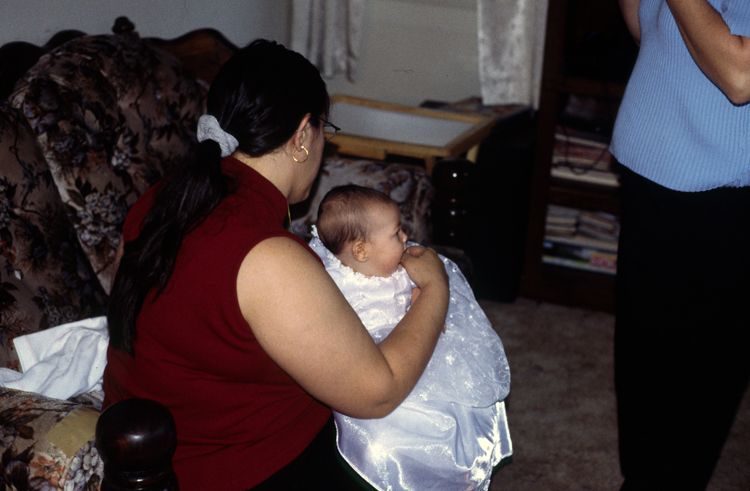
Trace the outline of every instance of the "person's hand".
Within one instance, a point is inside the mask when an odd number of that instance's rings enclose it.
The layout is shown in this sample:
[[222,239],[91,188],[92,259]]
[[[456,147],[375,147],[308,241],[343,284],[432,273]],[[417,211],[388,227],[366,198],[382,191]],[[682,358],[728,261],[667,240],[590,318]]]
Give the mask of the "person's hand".
[[410,246],[404,253],[402,257],[401,262],[412,280],[421,289],[425,289],[433,286],[444,287],[447,291],[448,285],[448,276],[442,261],[434,250],[418,246]]

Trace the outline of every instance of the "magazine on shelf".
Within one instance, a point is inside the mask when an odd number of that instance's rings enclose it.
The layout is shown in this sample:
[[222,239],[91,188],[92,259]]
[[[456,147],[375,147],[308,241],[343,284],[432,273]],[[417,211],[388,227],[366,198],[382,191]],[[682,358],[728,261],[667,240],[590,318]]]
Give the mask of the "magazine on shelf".
[[566,136],[559,125],[553,148],[551,174],[555,178],[613,187],[619,186],[619,175],[613,171],[613,157],[609,150],[608,144],[585,139]]
[[548,209],[543,248],[543,262],[553,264],[609,274],[614,274],[616,270],[619,229],[619,219],[614,215],[603,212],[585,211],[558,205],[548,205]]
[[582,212],[579,217],[577,227],[577,231],[584,235],[606,241],[612,241],[617,242],[620,228],[619,221],[616,216],[602,212]]
[[578,215],[578,221],[581,223],[589,224],[604,230],[619,230],[619,218],[613,214],[601,211],[588,211],[582,210]]
[[578,233],[568,235],[564,234],[556,234],[552,232],[550,233],[546,233],[545,240],[556,243],[587,248],[607,252],[616,253],[618,248],[618,242],[615,240],[601,239]]
[[548,204],[547,208],[546,221],[546,225],[563,225],[571,227],[575,230],[577,228],[581,211],[577,209],[560,205]]
[[609,252],[587,247],[560,243],[549,240],[545,240],[543,246],[543,252],[542,259],[543,263],[557,265],[612,275],[616,274],[617,258],[616,252]]
[[609,148],[610,142],[610,135],[606,135],[579,130],[571,127],[558,124],[554,135],[556,144],[573,145],[595,149],[604,150]]
[[587,169],[575,168],[565,164],[554,164],[550,172],[552,177],[585,183],[600,185],[610,187],[619,187],[619,179],[618,175],[610,171],[603,171],[595,169]]
[[608,168],[613,159],[608,147],[603,148],[567,143],[563,141],[556,140],[553,147],[553,157],[561,161],[566,160],[583,164],[601,164],[601,168]]
[[[604,242],[618,243],[620,226],[618,217],[609,213],[598,211],[586,211],[559,205],[549,204],[545,225],[553,239],[557,236],[578,237],[581,242],[585,239],[594,239]],[[612,246],[607,246],[606,250],[611,250]],[[589,242],[589,246],[595,242]]]

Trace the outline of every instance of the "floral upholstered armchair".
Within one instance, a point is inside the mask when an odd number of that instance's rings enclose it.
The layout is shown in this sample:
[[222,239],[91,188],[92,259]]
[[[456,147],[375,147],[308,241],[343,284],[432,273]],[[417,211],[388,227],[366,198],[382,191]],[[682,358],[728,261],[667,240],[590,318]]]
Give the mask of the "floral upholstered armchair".
[[[77,37],[43,55],[17,83],[9,98],[0,102],[0,368],[21,371],[13,339],[63,324],[104,315],[115,268],[114,260],[125,215],[137,198],[194,149],[197,120],[203,113],[209,80],[199,79],[177,56],[170,54],[170,44],[140,39],[135,33]],[[0,485],[6,489],[55,490],[99,489],[103,466],[92,440],[102,393],[77,394],[67,401],[0,387]],[[305,238],[317,211],[317,204],[331,186],[350,182],[377,187],[389,193],[400,204],[409,235],[416,241],[430,242],[429,207],[433,191],[428,174],[417,166],[329,157],[324,160],[319,179],[308,202],[296,206],[293,230]],[[184,54],[196,66],[194,54],[181,48],[171,51]],[[205,31],[212,43],[216,43],[215,32]]]

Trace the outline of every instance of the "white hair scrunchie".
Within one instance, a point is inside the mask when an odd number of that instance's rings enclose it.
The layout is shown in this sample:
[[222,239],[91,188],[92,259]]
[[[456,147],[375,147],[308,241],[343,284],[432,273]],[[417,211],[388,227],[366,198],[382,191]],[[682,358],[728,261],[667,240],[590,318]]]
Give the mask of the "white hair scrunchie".
[[226,157],[232,154],[239,145],[238,140],[230,134],[224,131],[215,117],[211,115],[204,115],[199,118],[197,130],[197,138],[200,143],[206,140],[212,140],[219,144],[221,151],[221,156]]

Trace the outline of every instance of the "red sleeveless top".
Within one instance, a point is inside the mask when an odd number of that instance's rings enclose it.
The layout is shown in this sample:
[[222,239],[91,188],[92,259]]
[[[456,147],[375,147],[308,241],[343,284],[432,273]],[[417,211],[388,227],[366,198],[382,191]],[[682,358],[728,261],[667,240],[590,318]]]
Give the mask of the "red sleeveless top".
[[[205,221],[184,239],[173,274],[164,293],[153,302],[146,301],[138,317],[134,357],[110,347],[104,377],[105,407],[119,400],[136,397],[156,400],[169,407],[175,418],[179,440],[173,466],[182,491],[220,489],[225,491],[245,490],[265,480],[300,454],[320,431],[331,414],[329,409],[312,399],[265,354],[242,315],[236,293],[236,281],[241,261],[255,245],[266,238],[284,236],[298,241],[317,257],[304,242],[283,228],[288,203],[275,186],[251,168],[230,157],[222,161],[223,172],[233,178],[238,186]],[[137,237],[141,223],[154,198],[153,187],[135,203],[126,219],[123,239],[127,242]]]

